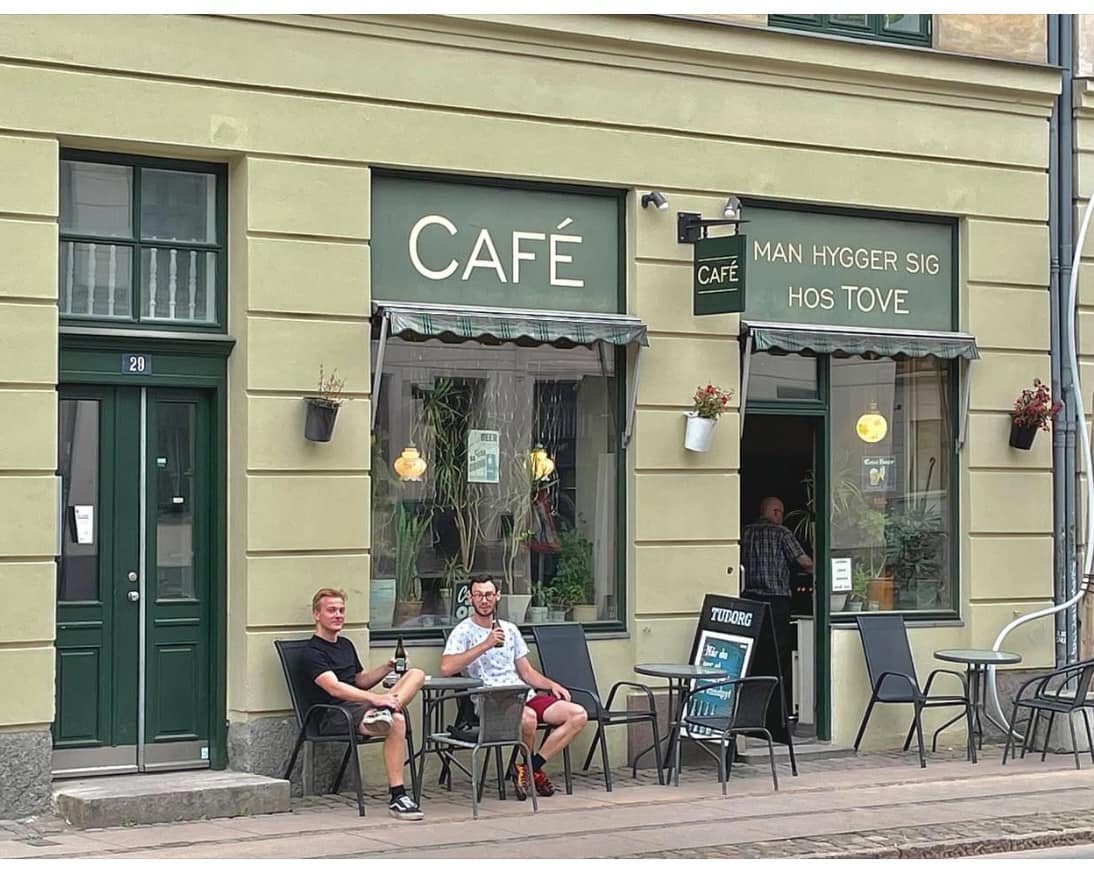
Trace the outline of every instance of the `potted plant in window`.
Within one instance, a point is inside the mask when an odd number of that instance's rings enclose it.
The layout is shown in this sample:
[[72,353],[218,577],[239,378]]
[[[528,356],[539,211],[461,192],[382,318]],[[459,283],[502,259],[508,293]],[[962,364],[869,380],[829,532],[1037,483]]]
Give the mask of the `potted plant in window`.
[[396,603],[393,622],[396,627],[419,616],[422,604],[421,585],[418,575],[417,562],[421,541],[430,528],[432,511],[421,508],[414,500],[396,503],[395,530],[396,536],[395,555]]
[[865,604],[869,583],[874,574],[860,562],[855,560],[852,567],[852,589],[846,600],[845,610],[849,612],[861,612]]
[[560,527],[559,534],[560,545],[555,574],[552,580],[552,586],[556,592],[556,596],[561,595],[560,604],[566,604],[567,609],[573,609],[573,621],[596,621],[597,615],[594,593],[593,547],[591,542],[583,536],[575,526],[567,524]]
[[529,610],[529,619],[532,624],[541,624],[548,620],[548,612],[546,594],[546,589],[541,582],[537,581],[532,583],[531,588],[531,604]]
[[1015,402],[1013,411],[1009,443],[1011,447],[1029,451],[1038,430],[1049,431],[1049,424],[1054,418],[1062,406],[1062,401],[1052,399],[1050,387],[1035,378],[1031,387],[1022,390]]
[[332,370],[329,374],[325,374],[321,363],[319,373],[318,390],[316,396],[305,397],[306,407],[305,436],[307,440],[318,442],[330,442],[338,412],[343,400],[339,397],[343,390],[345,381],[337,376],[337,369]]
[[698,452],[705,452],[709,449],[714,429],[720,416],[728,411],[734,393],[732,389],[726,390],[709,384],[704,387],[699,386],[693,398],[694,410],[686,413],[686,427],[684,445],[686,449]]
[[886,566],[893,576],[895,588],[902,605],[907,608],[937,608],[939,592],[941,587],[942,553],[946,536],[940,515],[927,507],[925,500],[917,500],[903,511],[890,514],[886,528]]

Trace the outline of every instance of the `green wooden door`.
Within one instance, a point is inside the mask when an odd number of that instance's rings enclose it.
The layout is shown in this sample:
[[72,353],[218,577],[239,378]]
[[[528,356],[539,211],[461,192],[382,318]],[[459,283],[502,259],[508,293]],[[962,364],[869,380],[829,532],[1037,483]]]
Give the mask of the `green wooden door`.
[[57,592],[57,712],[54,724],[55,774],[65,775],[206,766],[209,759],[211,685],[210,591],[214,518],[210,477],[213,461],[211,404],[201,391],[130,387],[71,386],[61,389],[59,417],[59,467],[63,521]]

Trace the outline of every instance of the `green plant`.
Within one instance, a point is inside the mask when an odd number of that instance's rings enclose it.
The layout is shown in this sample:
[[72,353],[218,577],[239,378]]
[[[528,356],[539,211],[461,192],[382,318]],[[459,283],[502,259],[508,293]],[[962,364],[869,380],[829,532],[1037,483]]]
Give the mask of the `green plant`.
[[565,582],[561,583],[553,582],[550,588],[546,589],[546,597],[548,605],[567,611],[577,604],[584,602],[585,594],[584,587],[575,582]]
[[863,601],[866,599],[869,581],[876,577],[873,571],[868,569],[856,561],[853,565],[852,570],[852,583],[851,598],[856,600]]
[[421,600],[421,591],[420,582],[417,576],[417,559],[421,541],[431,524],[432,512],[426,509],[423,514],[414,502],[397,502],[395,512],[396,549],[395,554],[395,572],[397,599],[404,602],[415,602]]
[[887,568],[893,573],[896,584],[903,589],[915,590],[921,582],[940,579],[942,569],[942,549],[946,538],[941,517],[938,513],[927,508],[923,501],[911,505],[902,512],[890,514],[885,532],[886,558]]
[[460,557],[454,556],[445,558],[442,569],[442,575],[443,587],[449,590],[453,590],[456,583],[468,578],[468,572],[463,566]]
[[575,596],[570,604],[594,602],[593,545],[573,525],[565,524],[559,528],[559,539],[560,545],[555,574],[552,580],[552,588],[559,592]]
[[531,606],[543,607],[547,605],[547,593],[549,589],[544,586],[541,581],[534,581],[531,586]]
[[1023,389],[1014,403],[1012,414],[1012,421],[1016,426],[1042,429],[1047,431],[1050,423],[1062,407],[1063,403],[1059,400],[1053,401],[1050,388],[1038,379],[1034,379],[1032,387]]
[[463,381],[459,383],[449,378],[440,378],[429,388],[420,387],[416,391],[424,399],[422,419],[432,451],[430,470],[436,501],[442,506],[451,510],[460,543],[460,561],[464,570],[473,570],[479,542],[482,538],[480,515],[482,492],[481,485],[467,482],[467,429],[479,402],[478,382]]

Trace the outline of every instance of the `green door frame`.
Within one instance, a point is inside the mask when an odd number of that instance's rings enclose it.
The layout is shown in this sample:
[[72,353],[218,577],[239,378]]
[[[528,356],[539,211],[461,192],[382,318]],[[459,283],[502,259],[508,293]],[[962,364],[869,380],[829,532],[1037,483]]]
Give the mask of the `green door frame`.
[[827,511],[830,507],[829,462],[830,433],[828,387],[829,383],[828,357],[817,357],[818,398],[810,400],[747,400],[744,425],[747,430],[749,416],[760,415],[809,417],[814,419],[814,502],[817,509],[814,584],[814,625],[815,647],[814,652],[815,730],[818,740],[831,740],[831,616],[828,596],[830,585],[830,529]]
[[[211,476],[211,503],[214,519],[213,557],[211,566],[210,609],[212,616],[210,628],[210,765],[214,770],[227,768],[227,359],[236,341],[229,336],[200,333],[126,331],[62,326],[60,332],[59,383],[207,389],[211,392],[213,458]],[[122,374],[122,354],[149,354],[153,365],[152,375]]]

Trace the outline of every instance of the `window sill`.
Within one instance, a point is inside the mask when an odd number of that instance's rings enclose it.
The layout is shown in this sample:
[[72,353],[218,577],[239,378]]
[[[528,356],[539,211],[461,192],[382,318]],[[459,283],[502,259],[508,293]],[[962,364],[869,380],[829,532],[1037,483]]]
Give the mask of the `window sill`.
[[[370,648],[394,647],[398,638],[402,638],[405,643],[413,643],[419,646],[443,646],[444,642],[438,629],[433,628],[413,632],[388,629],[370,631]],[[630,634],[622,622],[605,622],[584,625],[586,640],[593,641],[620,639],[630,639]],[[522,636],[528,641],[534,641],[532,634],[532,625],[524,624],[519,626]]]
[[[966,626],[964,621],[958,617],[912,618],[905,617],[905,627],[911,629],[948,627],[959,628]],[[856,630],[857,626],[853,618],[839,617],[831,622],[831,629],[848,630]],[[884,613],[862,613],[866,614],[886,614]]]

